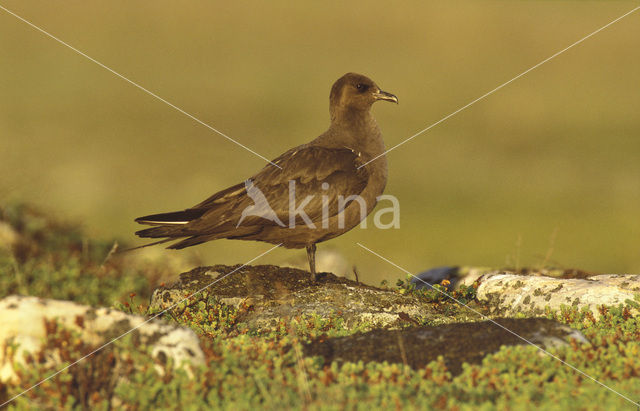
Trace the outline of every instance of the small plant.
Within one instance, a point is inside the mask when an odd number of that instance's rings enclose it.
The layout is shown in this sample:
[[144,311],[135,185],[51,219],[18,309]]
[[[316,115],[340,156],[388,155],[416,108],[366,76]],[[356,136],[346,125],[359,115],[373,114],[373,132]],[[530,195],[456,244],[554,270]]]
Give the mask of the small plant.
[[[239,318],[242,313],[250,309],[250,307],[243,303],[238,307],[234,307],[220,302],[216,297],[211,295],[208,290],[204,294],[192,295],[184,294],[185,300],[180,302],[175,306],[162,313],[164,318],[190,328],[197,332],[200,335],[207,338],[214,338],[231,334],[235,335],[239,332],[238,327]],[[153,315],[157,313],[153,311],[148,311],[146,315]]]
[[415,284],[410,281],[413,276],[408,276],[406,282],[400,279],[396,282],[396,286],[399,292],[403,294],[412,294],[424,299],[429,302],[438,303],[455,302],[453,298],[463,304],[467,304],[472,301],[476,300],[476,292],[479,284],[475,283],[472,286],[460,285],[458,289],[453,290],[449,290],[450,281],[446,279],[437,284],[432,285],[418,289]]

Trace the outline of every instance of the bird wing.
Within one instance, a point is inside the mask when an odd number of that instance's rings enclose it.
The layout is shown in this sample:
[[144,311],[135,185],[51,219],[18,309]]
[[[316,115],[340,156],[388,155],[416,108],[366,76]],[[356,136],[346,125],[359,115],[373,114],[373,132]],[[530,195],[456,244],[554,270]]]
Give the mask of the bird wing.
[[[289,224],[290,203],[295,209],[303,205],[303,211],[314,224],[321,223],[323,216],[323,206],[328,217],[335,216],[340,210],[340,201],[361,193],[368,183],[369,175],[365,168],[357,168],[364,163],[358,153],[348,148],[332,148],[305,145],[289,150],[272,162],[282,168],[269,164],[250,179],[250,187],[258,188],[277,218],[268,219],[263,215],[244,216],[241,226],[262,225],[283,225],[279,221]],[[241,183],[215,194],[193,208],[210,210],[197,220],[189,224],[189,229],[208,231],[212,226],[235,225],[240,219],[244,209],[256,205],[255,196],[247,196],[247,183]],[[296,218],[296,224],[305,224],[304,220],[299,214]],[[295,202],[290,201],[293,192]]]

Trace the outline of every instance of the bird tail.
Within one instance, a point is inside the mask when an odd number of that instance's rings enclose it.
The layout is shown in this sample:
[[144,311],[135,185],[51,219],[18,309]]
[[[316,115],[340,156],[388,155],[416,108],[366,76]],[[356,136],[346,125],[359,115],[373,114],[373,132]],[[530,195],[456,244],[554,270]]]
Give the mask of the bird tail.
[[135,221],[141,224],[156,226],[135,232],[138,237],[150,238],[155,238],[170,237],[172,238],[189,236],[185,231],[185,225],[192,221],[197,219],[206,213],[206,209],[188,209],[183,211],[155,214],[137,218]]
[[205,209],[192,208],[182,211],[163,213],[150,215],[137,218],[135,221],[141,224],[152,225],[158,225],[162,226],[167,225],[179,225],[186,224],[204,215],[207,210]]

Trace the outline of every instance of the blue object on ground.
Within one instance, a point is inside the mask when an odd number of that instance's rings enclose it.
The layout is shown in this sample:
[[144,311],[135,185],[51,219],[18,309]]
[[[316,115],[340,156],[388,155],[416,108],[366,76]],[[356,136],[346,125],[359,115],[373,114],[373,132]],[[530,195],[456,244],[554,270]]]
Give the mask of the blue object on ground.
[[440,267],[436,267],[422,272],[415,277],[411,279],[411,283],[414,284],[416,289],[429,288],[434,284],[438,284],[445,280],[449,280],[450,284],[447,287],[448,290],[452,290],[458,281],[458,271],[459,267],[455,266],[442,266]]

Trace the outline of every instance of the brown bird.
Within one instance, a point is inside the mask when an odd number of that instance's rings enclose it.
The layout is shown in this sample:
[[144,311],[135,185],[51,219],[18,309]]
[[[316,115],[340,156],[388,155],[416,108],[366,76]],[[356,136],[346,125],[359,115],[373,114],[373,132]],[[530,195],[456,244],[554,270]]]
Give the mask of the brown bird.
[[[397,97],[382,90],[368,77],[348,72],[333,84],[330,94],[330,113],[331,123],[329,129],[311,142],[288,150],[247,180],[217,193],[200,203],[183,211],[156,214],[137,218],[135,222],[155,226],[136,232],[139,237],[165,239],[148,245],[180,240],[167,248],[180,249],[221,238],[260,241],[282,245],[287,248],[306,248],[312,279],[316,279],[315,262],[316,244],[338,236],[355,227],[375,208],[378,196],[383,193],[387,179],[387,163],[384,154],[385,149],[381,132],[370,110],[374,102],[382,100],[398,103]],[[379,156],[375,161],[367,162]]]

